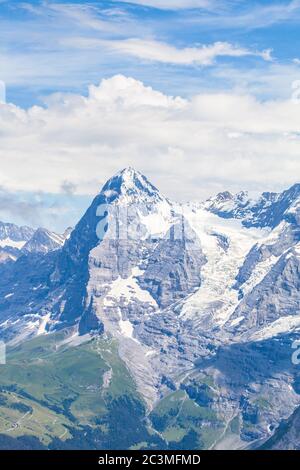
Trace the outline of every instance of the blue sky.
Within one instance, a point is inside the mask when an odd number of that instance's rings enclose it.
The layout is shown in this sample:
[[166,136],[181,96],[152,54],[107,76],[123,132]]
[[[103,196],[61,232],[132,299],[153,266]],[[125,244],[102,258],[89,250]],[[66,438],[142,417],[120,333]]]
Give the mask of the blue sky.
[[[134,77],[162,91],[183,96],[209,89],[247,88],[260,96],[285,96],[290,92],[284,77],[288,68],[290,74],[296,75],[300,66],[294,63],[300,49],[299,23],[300,19],[300,2],[296,0],[272,2],[267,0],[254,2],[239,0],[226,1],[218,0],[137,0],[131,3],[114,1],[68,2],[42,2],[0,1],[0,37],[1,79],[7,82],[7,98],[14,103],[27,107],[35,103],[40,103],[43,96],[56,91],[71,91],[86,93],[88,83],[99,83],[101,78],[120,73]],[[186,48],[210,47],[217,42],[228,43],[234,48],[244,50],[238,57],[230,54],[212,56],[211,61],[206,64],[191,58],[180,64],[180,56]],[[154,51],[160,44],[170,48],[162,57],[155,57]],[[272,50],[270,60],[264,60],[259,54]],[[200,8],[184,8],[195,5]],[[171,9],[164,8],[167,3]]]
[[[0,1],[0,79],[6,83],[8,103],[0,105],[0,218],[39,225],[48,225],[59,230],[76,222],[86,204],[112,173],[127,165],[135,166],[148,175],[170,197],[182,200],[204,198],[222,189],[280,190],[294,182],[299,170],[299,106],[292,99],[293,90],[300,88],[300,0],[256,1],[230,0],[136,0],[131,2],[119,1]],[[235,172],[239,164],[243,171]],[[7,193],[12,203],[7,205]]]

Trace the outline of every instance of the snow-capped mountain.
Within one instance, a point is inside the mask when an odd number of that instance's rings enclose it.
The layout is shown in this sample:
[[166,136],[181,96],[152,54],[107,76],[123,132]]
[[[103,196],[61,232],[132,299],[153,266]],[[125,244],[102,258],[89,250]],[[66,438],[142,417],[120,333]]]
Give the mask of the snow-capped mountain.
[[18,226],[14,224],[9,223],[5,223],[0,221],[0,263],[11,261],[15,261],[20,254],[20,250],[23,248],[26,243],[32,236],[34,232],[32,228],[25,226]]
[[5,263],[9,261],[16,261],[21,255],[32,253],[46,253],[61,248],[70,235],[72,229],[68,228],[65,233],[61,235],[43,228],[34,229],[26,226],[22,226],[20,227],[14,224],[0,222],[0,263]]
[[[217,421],[207,419],[202,426],[225,426],[225,431],[213,446],[242,446],[270,435],[283,418],[287,418],[300,403],[296,381],[297,372],[292,364],[290,345],[300,331],[300,263],[300,184],[280,194],[265,193],[256,201],[250,200],[245,192],[235,195],[225,192],[203,203],[182,205],[169,201],[143,175],[131,168],[125,168],[107,182],[67,239],[39,230],[25,246],[27,253],[14,263],[1,268],[0,301],[0,336],[13,344],[30,337],[64,330],[72,339],[106,335],[114,338],[118,345],[118,353],[130,372],[149,410],[168,394],[181,391],[199,406],[208,406]],[[232,421],[237,423],[238,432],[230,432]]]
[[[60,235],[43,228],[38,228],[33,234],[32,236],[22,248],[22,253],[28,254],[29,253],[48,253],[49,251],[53,251],[58,249],[62,247],[66,239],[64,235]],[[67,231],[66,236],[70,235]]]
[[5,223],[0,221],[0,242],[1,246],[9,246],[19,248],[21,248],[23,244],[31,238],[34,232],[32,228],[25,226],[18,226],[14,224],[9,223]]
[[241,220],[243,225],[247,227],[266,227],[275,228],[278,224],[284,220],[292,221],[296,222],[297,214],[300,215],[296,208],[299,208],[300,188],[300,184],[296,184],[289,189],[281,193],[275,193],[265,192],[259,198],[254,200],[249,197],[248,193],[243,191],[234,195],[229,192],[223,192],[205,202],[205,207],[211,212],[223,218],[232,218]]

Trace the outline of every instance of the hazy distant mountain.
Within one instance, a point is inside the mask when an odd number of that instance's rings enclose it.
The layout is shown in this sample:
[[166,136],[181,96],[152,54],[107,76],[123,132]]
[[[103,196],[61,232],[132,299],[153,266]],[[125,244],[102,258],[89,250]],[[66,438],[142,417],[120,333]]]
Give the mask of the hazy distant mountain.
[[34,232],[32,228],[25,226],[20,227],[14,224],[9,223],[5,223],[0,221],[0,263],[9,261],[10,260],[12,261],[16,260],[20,253],[20,251],[26,243],[32,236]]
[[46,253],[61,248],[67,238],[69,238],[72,229],[68,228],[65,233],[61,235],[43,228],[34,229],[29,227],[20,227],[14,224],[0,222],[0,263],[4,263],[10,261],[16,261],[22,254],[37,253]]
[[35,231],[31,228],[26,226],[18,226],[14,224],[9,223],[5,223],[0,221],[0,234],[1,246],[14,246],[19,248],[24,241],[28,241]]
[[48,253],[49,251],[53,251],[62,247],[65,241],[65,237],[62,235],[60,235],[43,228],[38,228],[32,236],[22,248],[22,252],[27,254],[30,253]]

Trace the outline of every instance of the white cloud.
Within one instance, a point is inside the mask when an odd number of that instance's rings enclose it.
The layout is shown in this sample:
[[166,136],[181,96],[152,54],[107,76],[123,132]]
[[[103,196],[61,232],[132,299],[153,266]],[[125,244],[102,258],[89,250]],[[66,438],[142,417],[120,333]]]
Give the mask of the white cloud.
[[233,57],[256,56],[261,58],[266,61],[272,61],[271,50],[255,51],[233,45],[226,42],[218,42],[208,45],[203,45],[196,47],[177,48],[169,44],[153,40],[147,40],[135,38],[131,38],[123,40],[103,40],[78,37],[65,40],[63,44],[81,48],[94,49],[98,47],[106,47],[119,53],[133,56],[143,60],[182,65],[196,65],[207,66],[213,64],[218,57]]
[[300,0],[293,0],[289,1],[285,1],[271,2],[267,4],[262,3],[241,1],[242,9],[231,9],[230,1],[227,8],[214,8],[214,14],[204,14],[198,15],[194,13],[185,20],[188,28],[188,24],[198,24],[203,26],[233,29],[242,29],[246,30],[270,27],[275,24],[299,21],[300,15]]
[[216,4],[216,0],[117,0],[118,2],[129,3],[133,3],[139,5],[162,9],[163,10],[181,10],[191,8],[210,8],[211,6]]
[[[249,2],[241,0],[235,0],[228,2],[221,0],[124,0],[115,0],[120,2],[152,7],[165,10],[201,9],[206,10],[208,14],[203,14],[202,10],[199,15],[195,12],[188,18],[183,19],[187,23],[198,23],[204,25],[216,26],[226,28],[240,28],[254,29],[266,27],[279,23],[299,20],[300,6],[300,0],[296,0],[271,2],[267,4],[256,2]],[[238,4],[241,8],[233,8]]]
[[87,98],[77,95],[53,95],[46,108],[34,107],[26,111],[13,105],[0,104],[0,157],[1,161],[0,185],[11,191],[17,190],[59,192],[66,181],[80,194],[94,194],[100,189],[100,183],[121,168],[130,165],[139,169],[147,175],[168,195],[177,199],[198,199],[224,189],[235,190],[245,188],[264,190],[281,188],[292,184],[300,173],[300,140],[299,129],[300,105],[290,100],[260,102],[250,96],[227,93],[203,94],[195,96],[189,100],[167,96],[131,78],[116,76],[101,82],[100,86],[91,86]]
[[118,33],[118,26],[110,21],[105,20],[97,17],[98,9],[90,4],[68,4],[50,3],[42,6],[42,11],[51,11],[61,16],[62,15],[68,19],[72,20],[74,23],[92,30],[103,32]]
[[211,6],[216,4],[216,0],[116,0],[119,2],[137,4],[137,5],[146,6],[152,7],[160,9],[175,10],[179,9],[202,8],[210,8]]

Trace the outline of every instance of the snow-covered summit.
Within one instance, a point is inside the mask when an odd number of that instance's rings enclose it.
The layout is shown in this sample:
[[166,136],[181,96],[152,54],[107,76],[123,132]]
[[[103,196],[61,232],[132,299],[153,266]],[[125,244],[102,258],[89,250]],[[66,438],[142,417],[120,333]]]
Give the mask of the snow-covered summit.
[[2,247],[9,246],[15,248],[21,248],[32,236],[35,230],[26,226],[18,226],[14,224],[2,222],[0,220],[0,246]]
[[125,198],[127,202],[149,202],[150,198],[154,202],[165,200],[158,189],[148,181],[148,180],[143,174],[131,167],[127,167],[117,173],[105,183],[102,189],[101,194],[107,197],[109,201],[114,200],[119,197]]
[[11,223],[7,223],[0,221],[0,264],[8,262],[15,261],[21,253],[21,250],[28,241],[32,236],[35,230],[27,226],[19,226],[15,224]]
[[61,248],[65,242],[65,238],[63,236],[50,231],[44,228],[38,228],[33,235],[30,240],[26,243],[22,249],[22,252],[27,254],[30,253],[47,253],[54,250]]
[[245,227],[254,227],[261,228],[268,227],[272,229],[276,227],[284,220],[291,220],[296,218],[299,213],[298,209],[300,206],[300,184],[296,184],[282,193],[268,192],[263,192],[258,198],[251,198],[247,192],[243,191],[233,195],[229,192],[224,192],[220,193],[216,196],[209,199],[204,203],[204,208],[222,218],[229,219],[240,219]]

